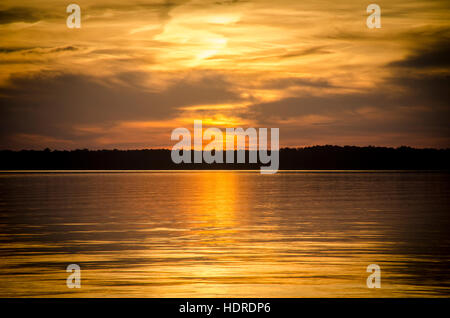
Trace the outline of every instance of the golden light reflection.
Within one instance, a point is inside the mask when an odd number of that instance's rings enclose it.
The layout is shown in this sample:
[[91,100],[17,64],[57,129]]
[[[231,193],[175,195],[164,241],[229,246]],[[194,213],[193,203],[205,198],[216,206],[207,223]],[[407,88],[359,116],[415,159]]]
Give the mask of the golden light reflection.
[[[239,188],[237,184],[239,176],[232,172],[222,171],[199,173],[194,174],[190,182],[192,187],[196,187],[198,195],[180,198],[180,205],[187,207],[186,213],[194,227],[193,230],[202,235],[211,236],[215,243],[215,238],[219,238],[224,234],[232,233],[236,231],[237,215],[237,192]],[[186,201],[190,201],[188,205],[182,202]]]

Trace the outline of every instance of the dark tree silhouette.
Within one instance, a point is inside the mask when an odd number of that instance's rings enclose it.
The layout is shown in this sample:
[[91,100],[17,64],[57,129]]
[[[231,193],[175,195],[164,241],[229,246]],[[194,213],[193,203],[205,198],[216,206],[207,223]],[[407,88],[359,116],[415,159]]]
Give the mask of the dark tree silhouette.
[[[129,150],[80,150],[64,151],[52,150],[48,149],[41,151],[30,150],[14,151],[4,150],[0,152],[1,159],[0,169],[5,170],[121,170],[204,169],[259,169],[262,164],[251,164],[247,163],[241,164],[185,164],[174,164],[171,159],[171,151],[167,149]],[[442,170],[450,170],[450,149],[416,149],[408,147],[391,148],[381,147],[332,146],[327,145],[302,148],[283,148],[279,150],[280,170],[327,169],[346,170],[373,169],[378,170],[387,169]],[[246,150],[246,163],[250,154]]]

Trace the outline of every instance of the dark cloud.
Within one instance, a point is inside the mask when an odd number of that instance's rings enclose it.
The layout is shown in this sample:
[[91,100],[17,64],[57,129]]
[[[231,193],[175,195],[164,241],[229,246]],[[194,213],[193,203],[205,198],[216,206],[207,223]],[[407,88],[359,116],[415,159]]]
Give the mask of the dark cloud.
[[77,74],[64,74],[42,73],[29,77],[18,77],[12,78],[9,85],[0,89],[0,111],[1,139],[5,140],[8,136],[21,133],[36,134],[61,138],[75,138],[71,129],[73,125],[94,125],[100,127],[120,121],[162,120],[177,116],[179,107],[201,104],[234,102],[239,99],[239,95],[231,90],[231,86],[223,76],[206,72],[194,74],[187,74],[184,78],[172,82],[167,89],[157,92],[150,87],[146,87],[143,82],[148,79],[147,74],[134,72],[120,74],[112,79],[105,78],[101,79]]
[[214,4],[219,5],[232,5],[238,3],[245,3],[250,1],[242,0],[224,0],[222,1],[215,1]]
[[293,77],[289,78],[280,78],[264,81],[261,86],[261,88],[270,89],[280,89],[292,87],[302,87],[325,88],[329,88],[334,87],[328,80],[324,79],[320,79],[298,78]]
[[[406,44],[415,43],[422,48],[435,44],[437,42],[442,42],[450,37],[450,29],[446,27],[426,25],[422,26],[412,27],[401,32],[373,32],[373,30],[368,28],[363,28],[358,31],[354,31],[338,26],[322,35],[324,37],[335,40],[354,41],[356,40],[361,43],[367,42],[380,44],[392,41],[396,41],[399,43],[404,43]],[[380,29],[384,31],[384,26]]]
[[34,48],[32,47],[0,47],[0,53],[12,53],[24,51],[29,50]]
[[51,15],[47,12],[41,11],[43,10],[38,8],[22,7],[12,7],[4,10],[0,10],[0,24],[7,24],[17,22],[26,22],[31,23],[39,21],[53,16],[55,15]]
[[156,13],[161,19],[166,20],[170,18],[169,13],[174,9],[184,4],[189,2],[189,0],[168,0],[157,3],[132,3],[112,4],[108,5],[102,4],[89,5],[89,11],[94,14],[98,13],[102,14],[107,10],[111,12],[116,12],[119,14],[126,12],[135,11],[139,11],[141,16],[144,12],[149,12]]
[[76,51],[80,49],[74,46],[63,46],[61,47],[0,47],[0,53],[15,53],[19,52],[24,53],[54,53],[68,51]]
[[293,51],[288,52],[279,56],[280,59],[293,58],[294,58],[311,55],[328,54],[332,53],[324,48],[325,47],[319,46],[321,47],[314,47],[306,49]]
[[322,46],[321,46],[311,48],[299,50],[278,50],[275,52],[272,50],[263,50],[259,52],[254,56],[243,55],[229,54],[219,54],[206,58],[209,60],[236,60],[249,62],[269,60],[281,60],[311,55],[318,55],[329,54],[332,52],[327,50]]
[[287,120],[301,116],[314,115],[327,115],[335,117],[340,113],[354,111],[358,108],[365,107],[369,107],[374,104],[385,105],[389,97],[383,94],[378,95],[370,92],[366,93],[332,94],[324,95],[306,95],[299,97],[292,97],[272,102],[259,104],[255,105],[251,108],[254,112],[254,116],[259,120],[268,123],[272,120]]
[[390,66],[412,68],[418,69],[435,68],[446,68],[450,67],[450,38],[446,39],[433,44],[431,47],[421,48],[413,53],[403,60],[394,62],[390,64]]
[[59,47],[51,49],[50,52],[54,53],[55,52],[72,51],[77,51],[78,49],[77,47],[71,46],[65,46],[63,47]]
[[281,122],[299,118],[296,124],[282,124],[281,129],[284,140],[303,140],[307,145],[313,140],[319,140],[339,143],[352,138],[358,143],[358,138],[365,138],[366,144],[371,140],[377,139],[378,145],[396,145],[405,144],[423,146],[425,142],[435,142],[431,146],[450,147],[450,98],[449,94],[450,76],[440,74],[424,76],[407,75],[400,75],[386,79],[384,84],[375,89],[354,93],[310,95],[288,98],[273,102],[254,105],[248,115],[253,117],[264,127],[275,127]]
[[[416,76],[407,76],[399,74],[397,77],[391,77],[386,80],[384,84],[380,85],[377,89],[354,93],[315,95],[304,95],[300,97],[294,97],[268,103],[264,103],[254,106],[254,109],[265,114],[276,114],[278,117],[286,119],[290,117],[311,114],[324,114],[337,111],[351,111],[361,107],[375,107],[379,109],[387,109],[394,106],[396,107],[401,106],[409,107],[416,106],[423,106],[427,107],[431,110],[437,108],[450,108],[449,102],[450,98],[448,87],[450,87],[450,76],[445,74],[426,75]],[[327,85],[327,82],[318,85]]]
[[404,104],[411,105],[426,105],[433,109],[441,107],[450,108],[450,73],[431,74],[427,75],[421,74],[414,75],[409,73],[410,77],[405,74],[400,74],[396,77],[390,78],[390,83],[400,86],[403,90],[403,94],[398,93],[397,95]]
[[[179,116],[178,108],[191,105],[236,102],[242,98],[230,88],[234,86],[224,77],[215,73],[198,71],[173,82],[166,90],[156,92],[147,86],[148,74],[136,72],[120,73],[112,79],[88,77],[83,75],[42,73],[31,77],[14,77],[9,86],[0,89],[0,148],[6,147],[8,137],[20,134],[34,134],[78,142],[80,138],[92,138],[102,133],[80,137],[71,130],[73,126],[82,125],[106,127],[120,121],[163,120]],[[389,78],[375,90],[337,94],[305,95],[254,105],[247,109],[233,110],[229,115],[238,116],[257,122],[260,127],[278,127],[280,120],[288,121],[299,117],[318,116],[318,122],[300,122],[281,125],[282,143],[297,140],[297,144],[309,144],[313,139],[319,142],[344,143],[361,143],[358,138],[365,140],[362,144],[372,143],[375,138],[378,145],[449,146],[450,136],[450,111],[448,90],[450,79],[447,75],[437,74],[425,76],[400,73]],[[287,78],[270,84],[281,87],[293,85],[305,85],[328,86],[327,81]],[[375,117],[360,112],[366,107]],[[328,120],[321,121],[322,116]]]
[[[272,114],[283,119],[288,119],[291,117],[313,114],[325,114],[340,111],[351,111],[363,107],[374,107],[380,109],[387,109],[402,106],[406,107],[421,106],[427,107],[431,110],[438,108],[449,108],[450,94],[448,87],[450,87],[450,76],[445,74],[422,75],[418,76],[412,75],[408,76],[400,74],[398,76],[389,78],[375,90],[369,90],[361,92],[327,94],[315,95],[305,95],[298,97],[292,97],[272,102],[255,105],[253,109],[258,111],[262,117]],[[327,81],[317,81],[295,80],[291,84],[302,85],[307,85],[321,87],[330,87]],[[279,85],[284,87],[289,86],[289,80],[281,80]]]

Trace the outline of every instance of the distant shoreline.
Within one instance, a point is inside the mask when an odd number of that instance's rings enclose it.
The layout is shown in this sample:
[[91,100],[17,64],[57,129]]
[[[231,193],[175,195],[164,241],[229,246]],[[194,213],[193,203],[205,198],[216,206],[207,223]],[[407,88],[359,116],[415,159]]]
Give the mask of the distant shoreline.
[[[45,149],[40,151],[32,150],[24,150],[18,151],[4,150],[0,151],[0,171],[45,170],[88,170],[99,171],[126,170],[130,171],[155,170],[161,171],[168,170],[260,170],[261,163],[248,163],[249,151],[246,151],[246,163],[227,164],[227,163],[200,164],[188,163],[174,164],[171,159],[171,151],[167,149],[121,150],[76,150],[66,151]],[[421,171],[450,170],[450,149],[421,149],[406,147],[393,148],[383,147],[328,146],[314,146],[302,148],[283,148],[279,149],[280,165],[279,170],[346,170],[377,170],[416,170]]]

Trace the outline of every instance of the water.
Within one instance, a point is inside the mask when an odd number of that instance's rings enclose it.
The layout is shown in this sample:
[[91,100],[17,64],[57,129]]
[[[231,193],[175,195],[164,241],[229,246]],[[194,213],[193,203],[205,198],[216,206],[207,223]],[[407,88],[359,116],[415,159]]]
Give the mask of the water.
[[[164,172],[148,172],[0,173],[0,297],[38,296],[42,297],[365,297],[450,296],[450,173],[380,172],[280,172],[274,175],[262,175],[257,171],[198,171]],[[81,266],[81,289],[70,289],[66,285],[66,267],[73,263]],[[381,268],[381,289],[369,289],[366,285],[368,264],[378,264]]]

